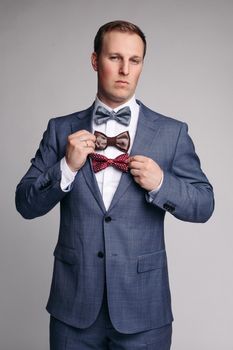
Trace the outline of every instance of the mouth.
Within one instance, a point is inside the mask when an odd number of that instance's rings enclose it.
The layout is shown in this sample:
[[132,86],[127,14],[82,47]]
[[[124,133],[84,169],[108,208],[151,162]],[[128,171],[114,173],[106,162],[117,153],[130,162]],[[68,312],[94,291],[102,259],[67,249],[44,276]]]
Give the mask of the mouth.
[[127,81],[122,80],[118,80],[117,82],[116,80],[116,84],[125,85],[129,85],[129,82]]

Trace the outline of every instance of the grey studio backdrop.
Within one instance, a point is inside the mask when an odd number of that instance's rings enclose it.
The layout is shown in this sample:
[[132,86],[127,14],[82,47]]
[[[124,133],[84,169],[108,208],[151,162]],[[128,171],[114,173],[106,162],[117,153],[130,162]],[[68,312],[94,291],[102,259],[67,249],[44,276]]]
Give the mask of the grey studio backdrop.
[[146,1],[128,0],[109,1],[47,0],[0,0],[0,38],[1,62],[0,66],[1,170],[1,188],[0,301],[0,350],[48,350],[48,331],[49,317],[45,310],[51,279],[53,259],[52,253],[57,239],[59,210],[58,206],[47,215],[31,221],[24,220],[16,211],[14,205],[15,186],[28,168],[30,159],[34,154],[50,117],[67,114],[87,107],[92,103],[96,92],[96,77],[90,65],[93,38],[99,26],[112,19],[125,19],[136,23],[146,32],[148,48],[144,69],[137,92],[137,97],[154,110],[187,122],[204,170],[215,188],[216,208],[214,215],[205,225],[185,223],[177,220],[168,214],[166,218],[166,238],[175,322],[172,350],[233,350],[232,332],[233,320],[232,188],[232,75],[233,49],[232,45],[233,23],[233,2],[224,0],[150,0]]

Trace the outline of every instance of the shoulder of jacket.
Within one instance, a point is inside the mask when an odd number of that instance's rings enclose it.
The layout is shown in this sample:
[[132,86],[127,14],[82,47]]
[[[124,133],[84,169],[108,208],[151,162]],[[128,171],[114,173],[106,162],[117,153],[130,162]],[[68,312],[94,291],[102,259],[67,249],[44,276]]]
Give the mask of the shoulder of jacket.
[[80,111],[74,112],[70,114],[59,116],[55,116],[51,118],[50,117],[49,123],[54,123],[59,127],[63,125],[69,124],[76,120],[77,118],[81,118],[90,113],[93,107],[93,105],[85,109]]
[[186,123],[174,117],[168,116],[165,115],[151,109],[139,101],[139,103],[143,111],[143,113],[155,121],[159,121],[158,120],[163,124],[169,125],[171,126],[180,128],[187,124]]

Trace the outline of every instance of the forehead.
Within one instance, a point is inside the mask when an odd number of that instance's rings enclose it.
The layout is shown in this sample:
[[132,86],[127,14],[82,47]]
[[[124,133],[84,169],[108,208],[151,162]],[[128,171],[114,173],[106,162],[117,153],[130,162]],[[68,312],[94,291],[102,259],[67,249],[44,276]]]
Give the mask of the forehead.
[[144,44],[142,40],[139,35],[135,33],[125,32],[114,31],[110,31],[105,34],[103,39],[102,48],[102,53],[108,53],[112,52],[126,55],[130,55],[143,56],[144,48]]

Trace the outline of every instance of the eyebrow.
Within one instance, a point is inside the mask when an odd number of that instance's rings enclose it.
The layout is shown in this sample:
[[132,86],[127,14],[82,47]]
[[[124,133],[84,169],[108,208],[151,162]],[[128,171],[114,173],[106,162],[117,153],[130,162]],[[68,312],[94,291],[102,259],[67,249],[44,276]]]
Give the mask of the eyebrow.
[[[116,55],[122,57],[123,57],[123,55],[117,52],[111,52],[107,54],[110,55]],[[143,56],[135,55],[129,57],[132,58],[143,59]]]

